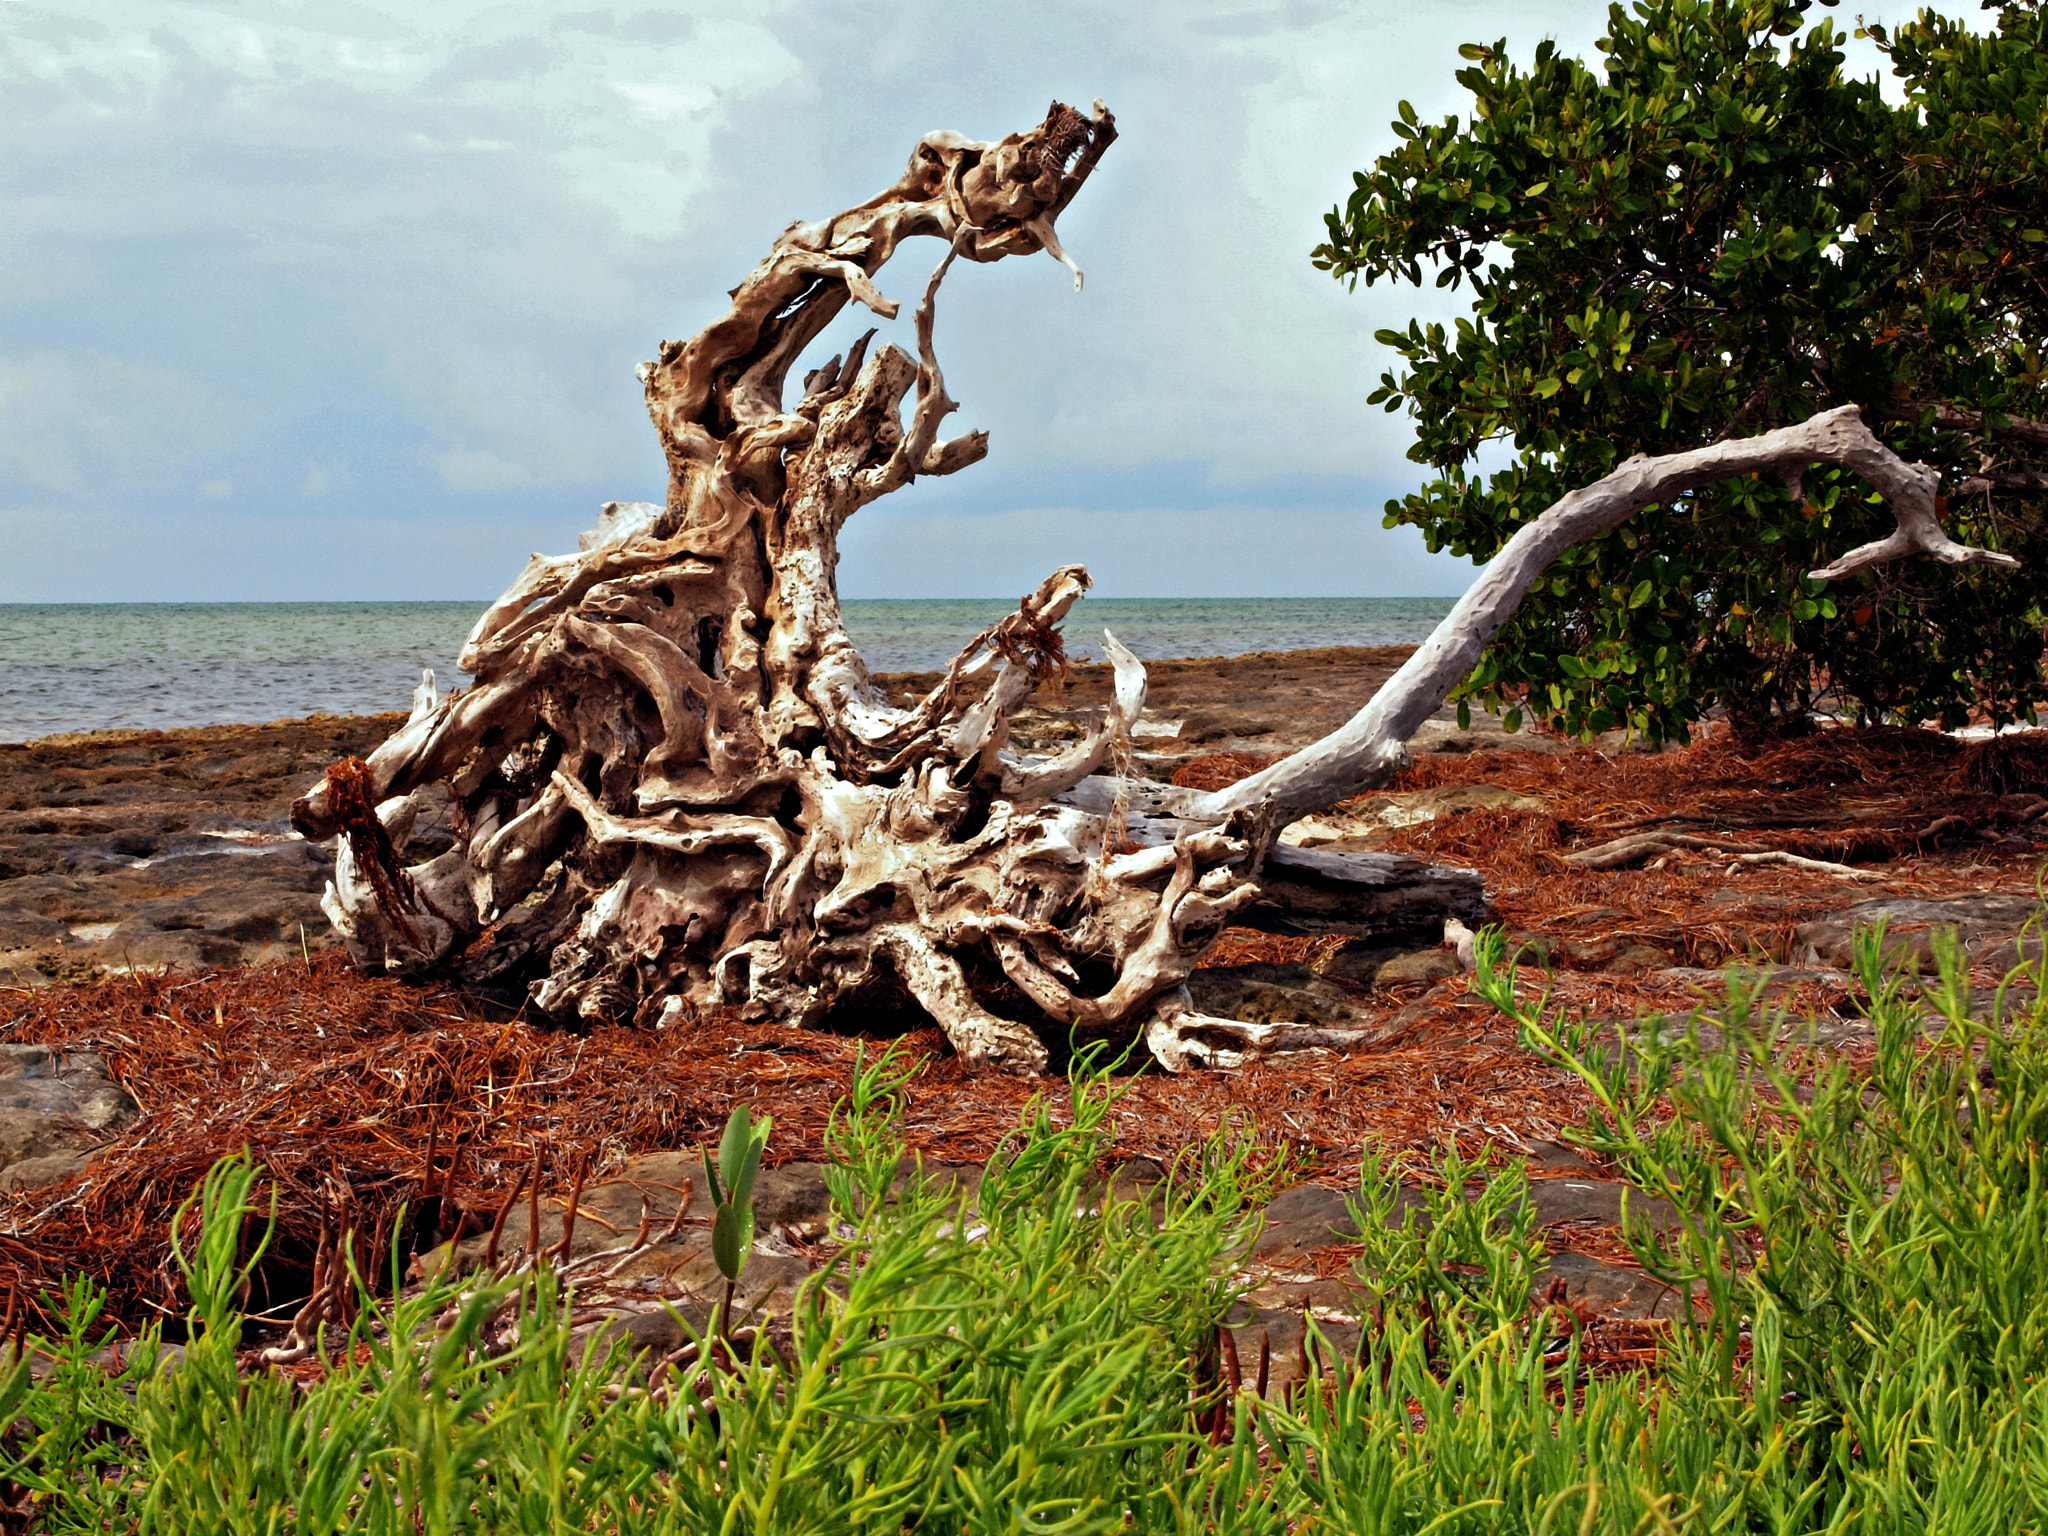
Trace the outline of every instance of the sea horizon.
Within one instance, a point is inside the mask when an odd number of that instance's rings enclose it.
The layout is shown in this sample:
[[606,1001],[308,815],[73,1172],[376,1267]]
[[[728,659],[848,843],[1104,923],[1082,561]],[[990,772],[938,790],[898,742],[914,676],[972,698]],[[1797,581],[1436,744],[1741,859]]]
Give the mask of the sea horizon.
[[[489,599],[104,603],[0,603],[0,744],[68,732],[256,723],[317,713],[367,714],[407,708],[422,668],[432,668],[443,691],[464,681],[453,660]],[[1449,595],[1390,598],[1085,598],[1064,625],[1071,657],[1099,658],[1105,628],[1144,661],[1357,645],[1418,644],[1458,599]],[[1016,608],[1013,597],[842,600],[847,627],[872,671],[927,671],[944,666],[975,633]]]

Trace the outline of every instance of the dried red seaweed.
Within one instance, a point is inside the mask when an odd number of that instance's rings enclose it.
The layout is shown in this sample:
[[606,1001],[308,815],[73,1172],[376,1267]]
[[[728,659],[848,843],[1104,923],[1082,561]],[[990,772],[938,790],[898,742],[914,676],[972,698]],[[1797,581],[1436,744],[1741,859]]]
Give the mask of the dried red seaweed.
[[[770,1160],[819,1158],[829,1111],[849,1086],[861,1038],[745,1023],[720,1012],[671,1031],[610,1027],[578,1032],[541,1026],[450,988],[363,977],[333,954],[239,971],[125,978],[94,987],[8,993],[0,1038],[101,1051],[145,1111],[68,1186],[11,1193],[0,1229],[0,1285],[28,1311],[70,1271],[108,1285],[113,1315],[130,1326],[184,1306],[165,1233],[172,1212],[214,1161],[247,1145],[280,1186],[278,1256],[261,1277],[254,1308],[296,1307],[307,1293],[323,1227],[405,1250],[458,1228],[488,1232],[539,1153],[544,1188],[559,1206],[585,1159],[595,1182],[638,1153],[691,1145],[715,1133],[740,1101],[777,1118]],[[1689,1009],[1699,992],[1688,980],[1583,957],[1625,941],[1686,961],[1786,950],[1794,920],[1873,893],[1811,871],[1674,856],[1660,869],[1583,871],[1561,855],[1633,828],[1682,820],[1836,858],[1845,835],[1885,860],[1883,892],[1937,896],[2001,889],[2031,893],[2043,853],[2016,800],[1954,787],[1958,744],[1928,732],[1829,732],[1760,750],[1719,739],[1669,754],[1484,752],[1419,758],[1393,790],[1489,782],[1541,799],[1542,811],[1472,811],[1391,831],[1386,846],[1481,870],[1498,913],[1514,933],[1550,944],[1554,1006],[1601,1019]],[[1519,1048],[1511,1025],[1457,978],[1372,996],[1389,1028],[1376,1043],[1175,1080],[1142,1073],[1109,1117],[1117,1157],[1168,1161],[1232,1121],[1296,1155],[1320,1182],[1355,1179],[1359,1146],[1370,1137],[1412,1169],[1441,1144],[1522,1153],[1581,1121],[1587,1103],[1578,1082]],[[939,1161],[977,1161],[989,1155],[1039,1086],[963,1068],[935,1028],[912,1029],[900,1045],[929,1064],[905,1094],[904,1131],[912,1147]],[[1228,931],[1208,964],[1317,963],[1344,940]],[[1817,981],[1790,994],[1794,1008],[1833,1009],[1843,995]],[[1965,817],[1969,838],[1914,836],[1943,814]],[[392,1231],[405,1201],[417,1207],[419,1230]]]

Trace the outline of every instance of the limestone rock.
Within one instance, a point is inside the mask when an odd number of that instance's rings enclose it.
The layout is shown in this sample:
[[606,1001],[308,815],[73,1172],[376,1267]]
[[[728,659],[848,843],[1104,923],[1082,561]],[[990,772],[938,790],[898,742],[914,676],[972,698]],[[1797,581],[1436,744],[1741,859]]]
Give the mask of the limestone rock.
[[1397,956],[1381,966],[1375,976],[1375,983],[1380,986],[1417,983],[1430,984],[1460,973],[1461,968],[1455,955],[1449,951],[1439,948],[1414,951]]
[[1544,1295],[1552,1279],[1564,1280],[1566,1303],[1582,1307],[1606,1317],[1634,1319],[1673,1315],[1681,1304],[1672,1289],[1637,1269],[1602,1263],[1584,1254],[1568,1251],[1555,1253],[1533,1288],[1534,1295]]
[[1179,723],[1174,739],[1184,745],[1203,745],[1234,740],[1246,740],[1272,736],[1277,726],[1269,716],[1237,708],[1217,706],[1188,712]]
[[1973,961],[2006,968],[2041,955],[2039,933],[2031,934],[2021,943],[2022,929],[2040,914],[2041,904],[2032,896],[1985,894],[1937,900],[1882,898],[1864,901],[1802,925],[1795,931],[1794,964],[1849,970],[1854,966],[1854,933],[1883,919],[1887,924],[1886,954],[1896,963],[1916,962],[1922,974],[1935,973],[1933,933],[1945,928],[1955,930]]
[[[0,745],[0,978],[16,985],[87,982],[136,968],[221,966],[296,957],[306,950],[325,948],[333,939],[318,897],[333,864],[330,852],[293,835],[284,816],[288,804],[336,753],[361,753],[385,737],[402,716],[390,715],[164,731],[112,731],[50,738],[24,745]],[[422,815],[412,837],[426,852],[453,840],[445,817]]]
[[90,1153],[122,1131],[140,1112],[132,1097],[109,1073],[102,1057],[91,1051],[66,1052],[62,1048],[38,1044],[0,1044],[0,1187],[13,1188],[52,1182],[82,1168]]
[[1342,985],[1317,976],[1307,964],[1254,964],[1198,970],[1186,982],[1194,1007],[1203,1014],[1250,1023],[1288,1022],[1333,1025],[1375,1021],[1376,1017],[1368,1005]]

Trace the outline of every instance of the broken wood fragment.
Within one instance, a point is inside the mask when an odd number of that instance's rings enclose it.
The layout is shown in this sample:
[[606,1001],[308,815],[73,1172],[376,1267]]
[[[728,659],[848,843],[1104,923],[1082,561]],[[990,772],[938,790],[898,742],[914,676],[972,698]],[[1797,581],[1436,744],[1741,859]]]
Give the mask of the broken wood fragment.
[[1876,872],[1829,861],[1814,859],[1779,850],[1760,850],[1743,843],[1671,831],[1629,834],[1592,848],[1564,855],[1564,862],[1575,867],[1594,870],[1612,870],[1635,867],[1657,856],[1680,848],[1726,855],[1741,863],[1774,863],[1859,880],[1877,878]]

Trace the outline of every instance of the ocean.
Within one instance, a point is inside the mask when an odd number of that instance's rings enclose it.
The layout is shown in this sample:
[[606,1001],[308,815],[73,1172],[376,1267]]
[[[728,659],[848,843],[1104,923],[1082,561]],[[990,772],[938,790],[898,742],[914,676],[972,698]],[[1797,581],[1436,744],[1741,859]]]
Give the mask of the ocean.
[[[453,659],[486,602],[0,605],[0,743],[64,732],[259,722],[314,713],[370,713],[407,708],[421,668],[432,667],[443,690],[463,682]],[[1141,659],[1160,659],[1345,645],[1415,644],[1427,636],[1454,598],[1382,599],[1083,599],[1064,625],[1071,656],[1100,657],[1100,632],[1107,627]],[[844,606],[849,629],[875,671],[925,670],[944,666],[970,636],[1015,608],[1013,600],[849,600]]]

